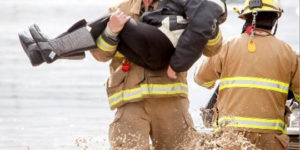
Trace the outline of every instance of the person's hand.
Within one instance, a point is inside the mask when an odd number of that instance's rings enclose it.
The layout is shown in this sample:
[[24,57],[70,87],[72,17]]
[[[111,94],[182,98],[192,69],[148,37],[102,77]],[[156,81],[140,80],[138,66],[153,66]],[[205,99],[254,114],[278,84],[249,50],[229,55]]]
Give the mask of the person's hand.
[[125,14],[123,13],[125,12],[118,11],[117,12],[112,14],[108,23],[108,26],[111,31],[115,33],[119,33],[123,28],[125,24],[130,18],[130,16],[128,16]]
[[172,69],[170,65],[169,65],[167,70],[167,74],[170,79],[177,79],[177,77],[176,72]]

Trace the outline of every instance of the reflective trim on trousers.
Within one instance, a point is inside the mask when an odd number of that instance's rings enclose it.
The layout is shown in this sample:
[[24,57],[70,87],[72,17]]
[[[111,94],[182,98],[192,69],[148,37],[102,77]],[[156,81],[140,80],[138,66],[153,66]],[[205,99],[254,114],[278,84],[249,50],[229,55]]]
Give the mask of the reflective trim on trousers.
[[220,90],[222,90],[228,88],[254,88],[268,90],[274,91],[282,93],[287,94],[289,89],[289,85],[290,84],[279,81],[270,79],[253,77],[228,77],[230,78],[225,78],[221,79],[220,84]]
[[140,87],[132,89],[123,90],[119,92],[114,94],[108,98],[110,106],[113,106],[117,104],[122,101],[128,101],[136,99],[141,98],[146,95],[165,95],[184,94],[188,95],[188,88],[186,84],[182,83],[177,83],[173,84],[141,84]]
[[[259,118],[241,117],[233,117],[225,116],[218,119],[218,126],[215,131],[215,132],[219,131],[222,127],[222,126],[227,127],[246,128],[258,129],[267,130],[278,130],[285,134],[286,132],[286,125],[283,120],[277,119],[267,119]],[[214,126],[216,126],[216,123],[214,123]]]

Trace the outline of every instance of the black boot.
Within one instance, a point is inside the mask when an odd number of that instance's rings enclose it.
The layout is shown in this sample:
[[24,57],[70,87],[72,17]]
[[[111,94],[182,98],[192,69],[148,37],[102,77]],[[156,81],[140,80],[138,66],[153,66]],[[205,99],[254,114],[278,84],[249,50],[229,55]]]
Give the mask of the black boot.
[[37,66],[43,63],[44,61],[43,57],[41,56],[39,48],[33,39],[25,32],[21,33],[19,33],[19,39],[22,46],[25,52],[29,58],[32,65],[33,66]]
[[34,25],[29,28],[31,34],[33,38],[37,43],[40,49],[41,49],[41,53],[45,60],[49,63],[50,63],[54,61],[56,57],[61,57],[68,56],[84,52],[84,51],[96,48],[96,44],[87,27],[86,26],[78,28],[71,32],[67,32],[58,37],[54,39],[49,39],[44,36],[37,25]]

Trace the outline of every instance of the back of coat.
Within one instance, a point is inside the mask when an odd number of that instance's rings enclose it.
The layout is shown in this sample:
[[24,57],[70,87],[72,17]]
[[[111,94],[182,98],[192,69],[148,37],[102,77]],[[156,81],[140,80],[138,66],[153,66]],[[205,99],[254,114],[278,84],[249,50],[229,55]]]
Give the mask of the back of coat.
[[251,37],[245,33],[226,43],[220,53],[207,61],[199,70],[196,76],[196,81],[203,86],[210,87],[215,80],[220,79],[219,93],[217,103],[218,114],[216,124],[220,125],[225,123],[228,126],[240,129],[246,128],[251,130],[265,132],[285,132],[286,124],[284,121],[285,106],[289,88],[299,99],[299,60],[296,54],[289,45],[284,42],[277,39],[271,35],[255,35],[254,40],[256,47],[254,52],[248,51],[248,43]]

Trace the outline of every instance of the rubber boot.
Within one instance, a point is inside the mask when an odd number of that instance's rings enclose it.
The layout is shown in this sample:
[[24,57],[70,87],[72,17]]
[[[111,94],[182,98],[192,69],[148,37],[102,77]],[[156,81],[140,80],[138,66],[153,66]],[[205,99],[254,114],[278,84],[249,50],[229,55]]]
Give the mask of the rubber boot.
[[35,43],[34,39],[29,36],[28,33],[24,32],[18,34],[20,42],[26,54],[30,60],[32,66],[37,66],[43,63],[44,61],[43,57],[41,55],[40,50],[36,43]]
[[37,25],[34,25],[29,28],[31,34],[33,38],[37,43],[41,51],[40,51],[43,57],[46,61],[47,63],[51,63],[56,60],[55,59],[55,58],[60,57],[70,56],[71,55],[80,53],[91,49],[96,48],[96,44],[87,27],[88,26],[81,27],[71,32],[67,32],[58,37],[54,39],[49,39],[44,36],[41,31]]

